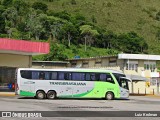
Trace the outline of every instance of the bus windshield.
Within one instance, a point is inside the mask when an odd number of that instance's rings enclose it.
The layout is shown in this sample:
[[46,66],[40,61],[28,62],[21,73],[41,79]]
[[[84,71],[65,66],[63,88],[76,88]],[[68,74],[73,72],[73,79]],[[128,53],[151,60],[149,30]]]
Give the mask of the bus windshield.
[[127,77],[123,74],[115,73],[113,73],[114,76],[118,82],[120,87],[124,88],[125,89],[129,89],[128,86],[128,81],[130,81],[126,78],[124,77]]
[[129,90],[128,83],[128,79],[122,77],[121,79],[120,77],[120,82],[119,83],[120,87],[124,88],[125,89]]

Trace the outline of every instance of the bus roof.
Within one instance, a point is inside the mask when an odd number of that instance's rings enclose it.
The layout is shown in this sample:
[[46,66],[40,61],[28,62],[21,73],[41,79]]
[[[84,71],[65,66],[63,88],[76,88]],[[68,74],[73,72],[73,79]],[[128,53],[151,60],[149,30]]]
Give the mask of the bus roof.
[[50,69],[46,69],[42,68],[44,69],[34,68],[17,68],[20,70],[33,70],[48,71],[72,71],[83,72],[81,71],[88,72],[109,72],[114,73],[125,74],[123,72],[115,70],[107,69],[96,69],[98,68],[95,69],[91,68],[93,69],[89,68],[58,68]]

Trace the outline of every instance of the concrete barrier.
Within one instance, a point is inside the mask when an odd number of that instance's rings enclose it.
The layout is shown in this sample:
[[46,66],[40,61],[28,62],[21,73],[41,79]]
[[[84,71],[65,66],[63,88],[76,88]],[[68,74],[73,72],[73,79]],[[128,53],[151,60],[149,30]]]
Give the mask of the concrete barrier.
[[15,96],[15,92],[0,92],[0,96]]

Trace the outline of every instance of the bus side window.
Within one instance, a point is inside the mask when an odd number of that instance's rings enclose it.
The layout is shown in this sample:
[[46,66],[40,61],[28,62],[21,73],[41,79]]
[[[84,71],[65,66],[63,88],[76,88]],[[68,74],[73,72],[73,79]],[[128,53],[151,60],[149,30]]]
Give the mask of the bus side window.
[[113,83],[114,83],[114,81],[112,77],[109,73],[102,73],[104,74],[100,74],[100,81],[108,82]]
[[100,74],[100,81],[102,81],[106,82],[106,74]]
[[51,80],[57,80],[58,79],[57,76],[57,72],[51,72]]
[[39,79],[39,72],[37,71],[31,71],[32,75],[31,79],[35,80],[33,79]]
[[45,80],[50,80],[50,72],[46,71],[48,72],[44,72],[45,76]]
[[32,76],[31,71],[21,70],[20,73],[22,78],[29,79],[30,79],[32,78],[31,74]]
[[86,81],[90,81],[90,73],[86,73]]
[[58,72],[58,80],[65,80],[64,76],[64,72]]
[[78,80],[76,81],[80,80],[78,81],[84,81],[85,79],[85,73],[72,73],[72,80]]
[[109,73],[106,74],[107,77],[106,81],[112,83],[114,83],[114,81],[112,77]]
[[95,81],[96,77],[95,78],[95,73],[91,73],[90,76],[91,81]]
[[71,80],[71,73],[67,72],[65,73],[64,74],[64,79],[67,80]]
[[99,81],[99,73],[86,73],[86,81]]
[[96,81],[99,81],[100,79],[100,74],[98,73],[95,74]]
[[44,80],[45,78],[45,73],[41,71],[39,73],[39,78],[40,80]]

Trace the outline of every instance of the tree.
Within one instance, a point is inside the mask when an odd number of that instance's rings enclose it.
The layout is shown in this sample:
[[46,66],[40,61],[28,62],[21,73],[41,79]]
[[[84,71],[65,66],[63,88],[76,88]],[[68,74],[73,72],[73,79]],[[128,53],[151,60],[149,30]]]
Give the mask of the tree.
[[4,17],[6,22],[11,22],[11,26],[6,26],[9,27],[15,27],[17,25],[17,21],[18,15],[17,10],[13,7],[11,7],[7,9],[3,12],[2,16],[3,14]]
[[74,5],[76,5],[76,3],[77,5],[76,0],[71,0],[71,4]]
[[5,10],[3,6],[0,6],[0,33],[4,33],[5,29],[5,19],[3,15],[2,14],[4,11]]
[[66,47],[62,45],[61,47],[59,44],[55,43],[51,42],[53,43],[50,43],[50,53],[46,55],[43,55],[45,56],[41,59],[45,61],[61,60],[66,60],[67,58],[68,57],[64,54],[65,48]]
[[44,11],[45,13],[48,9],[48,6],[45,4],[41,2],[34,2],[32,6],[32,9],[33,7],[36,11],[38,9]]
[[140,37],[134,32],[130,32],[125,34],[124,33],[119,35],[116,41],[118,44],[115,44],[114,48],[116,48],[121,51],[127,53],[142,53],[147,51],[148,47],[147,43],[145,41],[142,37]]
[[106,48],[112,48],[112,44],[114,43],[115,45],[116,43],[115,44],[114,41],[117,37],[116,34],[113,33],[113,31],[104,31],[106,32],[102,33],[102,41],[101,41],[103,45],[104,48],[108,47]]
[[71,16],[67,11],[63,11],[61,12],[53,13],[53,17],[54,16],[67,20],[70,21],[71,17]]
[[46,17],[44,16],[46,15],[42,14],[37,15],[36,11],[32,10],[31,10],[29,15],[27,16],[26,21],[26,29],[29,33],[29,38],[31,38],[31,35],[35,37],[36,40],[39,40],[39,38],[42,33],[43,31],[44,33],[44,28],[42,22],[40,21],[42,17]]
[[156,20],[160,21],[160,10],[156,15]]
[[64,38],[66,36],[68,41],[68,45],[70,48],[71,43],[71,39],[73,39],[77,32],[77,30],[73,24],[69,22],[67,23],[62,26],[62,31],[61,29],[63,36],[64,34]]
[[2,5],[7,6],[11,6],[13,2],[13,0],[3,0],[2,3]]
[[23,16],[28,13],[29,9],[29,4],[27,3],[23,0],[14,0],[13,5],[16,10],[17,10],[18,14],[18,15]]
[[93,29],[92,26],[88,25],[83,25],[80,27],[81,35],[85,36],[84,37],[85,41],[85,52],[86,50],[86,45],[88,41],[88,43],[90,47],[93,42],[93,38],[98,35],[99,35],[98,31]]
[[92,14],[91,19],[93,23],[97,23],[96,17],[93,15]]
[[52,16],[47,16],[44,20],[43,18],[43,22],[45,29],[47,35],[50,36],[51,40],[55,42],[56,38],[57,39],[60,29],[60,27],[61,27],[64,22],[65,24],[65,21],[60,18],[59,18]]

